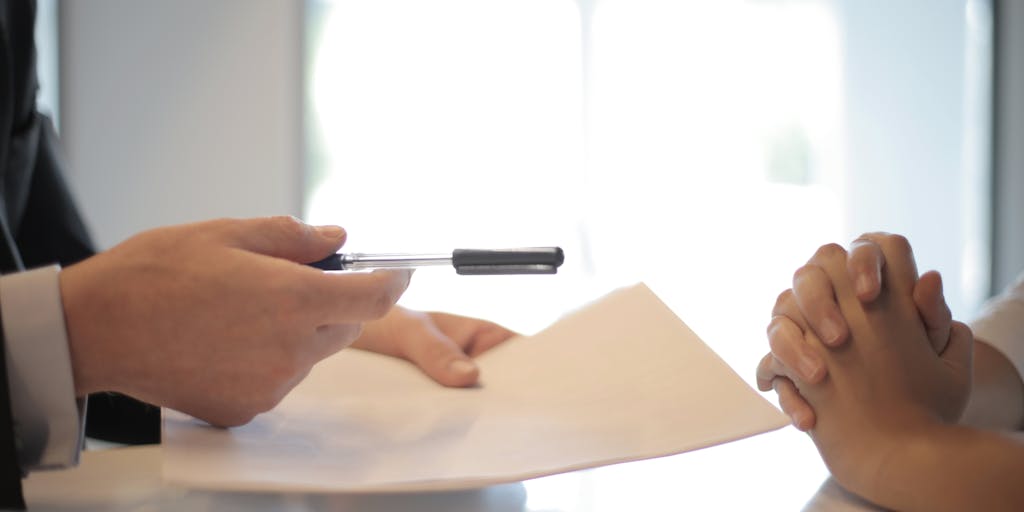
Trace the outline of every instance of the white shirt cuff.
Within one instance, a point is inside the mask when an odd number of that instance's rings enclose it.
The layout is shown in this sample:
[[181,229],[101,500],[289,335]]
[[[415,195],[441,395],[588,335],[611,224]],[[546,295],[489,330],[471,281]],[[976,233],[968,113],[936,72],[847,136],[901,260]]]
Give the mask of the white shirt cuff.
[[19,460],[22,470],[60,468],[77,465],[83,444],[85,400],[76,400],[71,362],[58,277],[60,268],[55,265],[33,270],[0,276],[0,307],[7,360],[7,373]]
[[986,342],[1002,353],[1016,368],[1019,376],[1024,377],[1024,274],[1022,274],[1015,283],[1003,292],[986,303],[980,316],[970,324],[975,337]]

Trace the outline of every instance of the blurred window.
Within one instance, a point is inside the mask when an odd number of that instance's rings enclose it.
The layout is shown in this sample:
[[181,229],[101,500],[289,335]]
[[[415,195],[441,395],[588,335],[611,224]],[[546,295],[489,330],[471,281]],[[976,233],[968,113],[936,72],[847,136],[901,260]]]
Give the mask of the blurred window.
[[[792,273],[824,242],[847,243],[864,230],[905,233],[914,245],[921,270],[940,269],[954,314],[970,318],[988,290],[991,14],[988,1],[884,0],[313,0],[308,5],[307,120],[308,158],[306,215],[311,222],[344,224],[350,232],[349,251],[437,251],[458,247],[563,246],[568,259],[558,278],[453,278],[450,271],[420,270],[402,303],[413,307],[449,310],[491,318],[528,333],[547,325],[567,309],[612,287],[643,279],[751,385],[757,361],[767,348],[764,332],[777,293],[789,286]],[[806,495],[793,497],[791,509],[801,506],[820,481],[811,477]],[[530,500],[544,500],[543,484],[536,484]]]

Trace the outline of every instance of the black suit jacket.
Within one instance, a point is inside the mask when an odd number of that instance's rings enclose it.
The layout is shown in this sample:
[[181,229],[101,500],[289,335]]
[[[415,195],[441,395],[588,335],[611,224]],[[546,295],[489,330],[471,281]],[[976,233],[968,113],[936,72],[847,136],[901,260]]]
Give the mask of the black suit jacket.
[[[63,162],[59,154],[57,139],[50,121],[36,111],[36,92],[38,88],[35,65],[34,32],[35,2],[30,0],[0,0],[0,239],[0,273],[16,272],[24,269],[56,263],[66,266],[93,255],[93,245],[62,176]],[[159,442],[159,409],[115,394],[91,395],[88,406],[87,431],[88,436],[121,442],[142,443]],[[24,508],[21,490],[22,469],[17,460],[4,352],[0,349],[0,508]],[[3,335],[0,329],[0,348]]]

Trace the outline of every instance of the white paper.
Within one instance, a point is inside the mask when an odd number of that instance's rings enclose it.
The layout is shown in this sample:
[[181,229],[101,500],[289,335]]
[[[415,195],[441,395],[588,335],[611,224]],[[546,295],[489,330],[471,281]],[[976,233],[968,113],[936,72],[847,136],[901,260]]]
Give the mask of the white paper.
[[191,487],[240,490],[372,492],[471,488],[621,462],[669,455],[722,443],[779,428],[789,423],[786,417],[745,383],[645,286],[641,284],[618,290],[567,316],[535,336],[511,340],[480,357],[481,385],[473,389],[448,389],[434,383],[405,361],[349,349],[324,361],[274,410],[260,416],[246,426],[226,430],[213,428],[177,412],[164,411],[164,479]]

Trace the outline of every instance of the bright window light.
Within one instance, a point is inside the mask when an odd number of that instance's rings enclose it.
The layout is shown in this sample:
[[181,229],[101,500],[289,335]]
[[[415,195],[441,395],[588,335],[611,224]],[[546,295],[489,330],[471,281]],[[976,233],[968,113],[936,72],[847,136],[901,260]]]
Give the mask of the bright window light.
[[[582,177],[582,107],[579,16],[574,3],[545,0],[443,0],[426,2],[418,0],[360,1],[333,1],[324,12],[321,35],[313,50],[310,85],[313,128],[324,150],[319,157],[307,208],[310,221],[342,223],[350,233],[349,249],[370,252],[409,251],[439,252],[456,248],[490,248],[561,245],[574,263],[580,261],[578,204]],[[522,300],[515,292],[530,293],[545,277],[521,279],[495,278],[450,279],[450,272],[428,269],[420,271],[402,304],[491,316],[527,331],[543,326],[554,318],[516,315],[510,305]],[[563,308],[540,299],[534,311],[559,312]],[[568,276],[581,271],[572,261],[564,269]]]
[[[445,251],[457,247],[563,246],[568,258],[558,276],[456,278],[441,269],[419,270],[402,304],[486,317],[526,333],[542,328],[569,309],[616,286],[644,280],[751,386],[756,363],[768,348],[764,332],[776,295],[790,284],[792,274],[823,242],[848,242],[863,231],[891,231],[909,235],[923,269],[941,270],[955,315],[969,320],[987,289],[987,93],[990,17],[979,1],[939,3],[926,0],[310,0],[307,123],[309,141],[306,218],[313,223],[338,223],[349,229],[348,251]],[[657,490],[620,496],[625,487],[601,483],[629,479],[619,468],[542,480],[531,483],[531,510],[658,510]],[[809,482],[805,495],[773,498],[782,509],[800,508],[826,473],[824,467],[802,464],[794,476]],[[691,470],[683,462],[648,463],[651,483]],[[743,449],[709,455],[706,464],[745,465],[753,439]],[[734,491],[731,481],[700,488],[712,506],[716,497]],[[817,460],[804,436],[790,436],[793,453]],[[762,508],[767,489],[750,495],[749,507]],[[576,494],[559,495],[569,481]]]

